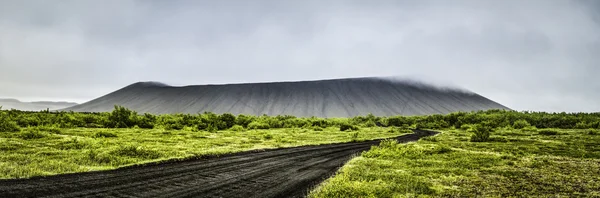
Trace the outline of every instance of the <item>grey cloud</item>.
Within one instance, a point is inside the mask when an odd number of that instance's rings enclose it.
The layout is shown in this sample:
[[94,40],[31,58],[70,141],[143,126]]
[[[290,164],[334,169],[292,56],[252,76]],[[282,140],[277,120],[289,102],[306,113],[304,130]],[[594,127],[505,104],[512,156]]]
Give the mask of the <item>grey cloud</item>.
[[0,97],[12,97],[25,100],[39,98],[84,102],[137,81],[158,81],[174,85],[301,80],[364,76],[403,76],[444,85],[451,84],[471,90],[517,110],[570,111],[600,111],[600,104],[594,101],[600,97],[600,81],[596,76],[600,71],[600,24],[598,20],[600,4],[592,0],[568,1],[559,0],[505,1],[296,1],[145,1],[123,0],[95,1],[20,1],[0,0]]

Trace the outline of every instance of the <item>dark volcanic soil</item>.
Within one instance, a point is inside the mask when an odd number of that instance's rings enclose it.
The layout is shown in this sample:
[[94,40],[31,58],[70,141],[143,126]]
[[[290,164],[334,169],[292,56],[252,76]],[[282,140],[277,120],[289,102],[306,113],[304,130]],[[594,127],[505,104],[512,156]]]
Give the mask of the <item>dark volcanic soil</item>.
[[[310,189],[330,176],[354,155],[371,147],[378,144],[380,140],[363,142],[336,144],[277,149],[257,152],[247,152],[232,154],[226,156],[165,163],[106,171],[71,174],[26,179],[0,180],[0,197],[243,197],[247,198],[252,197],[303,197]],[[415,133],[397,137],[399,142],[415,141],[422,137],[432,135],[437,132],[417,130]]]

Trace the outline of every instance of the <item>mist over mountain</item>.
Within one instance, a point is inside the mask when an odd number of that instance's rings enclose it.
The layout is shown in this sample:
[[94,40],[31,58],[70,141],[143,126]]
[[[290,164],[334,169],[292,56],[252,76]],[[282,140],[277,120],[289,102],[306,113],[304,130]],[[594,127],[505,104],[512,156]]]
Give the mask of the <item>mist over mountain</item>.
[[16,99],[4,98],[0,98],[0,106],[2,106],[2,109],[14,109],[26,111],[33,111],[48,110],[46,109],[52,110],[56,110],[65,108],[77,105],[77,103],[69,102],[57,101],[59,102],[51,101],[45,101],[23,102]]

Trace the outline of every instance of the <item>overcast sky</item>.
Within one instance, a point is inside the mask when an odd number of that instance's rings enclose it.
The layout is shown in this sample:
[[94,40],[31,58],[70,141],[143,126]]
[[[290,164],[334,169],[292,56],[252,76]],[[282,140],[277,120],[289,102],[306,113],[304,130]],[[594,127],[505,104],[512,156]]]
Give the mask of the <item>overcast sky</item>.
[[175,0],[167,1],[102,0],[56,0],[50,1],[0,0],[0,98],[15,98],[23,100],[56,100],[85,102],[138,81],[156,81],[177,85],[306,80],[370,76],[401,76],[444,85],[450,84],[473,91],[516,110],[555,111],[600,111],[600,0],[545,0],[399,1],[328,1],[320,0],[226,1]]

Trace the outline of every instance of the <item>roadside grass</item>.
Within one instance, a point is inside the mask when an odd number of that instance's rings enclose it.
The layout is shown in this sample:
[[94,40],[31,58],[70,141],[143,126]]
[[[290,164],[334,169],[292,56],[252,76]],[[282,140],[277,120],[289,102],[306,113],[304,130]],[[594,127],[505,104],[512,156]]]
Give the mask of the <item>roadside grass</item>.
[[172,159],[221,154],[260,149],[359,141],[382,138],[387,138],[402,135],[406,131],[390,131],[386,128],[378,127],[362,128],[358,131],[344,132],[335,127],[314,129],[298,128],[270,129],[259,129],[247,130],[236,127],[230,130],[213,132],[201,131],[153,129],[111,129],[83,128],[63,129],[47,127],[22,128],[20,132],[6,132],[0,133],[0,179],[21,178],[67,173],[114,169],[124,166]]
[[463,130],[446,130],[434,137],[428,137],[413,143],[399,144],[394,141],[386,141],[350,161],[334,176],[312,190],[309,196],[313,198],[326,197],[600,197],[600,135],[593,130],[569,130],[549,129],[536,132],[529,129],[502,129],[491,133],[490,142],[470,142],[471,133]]

